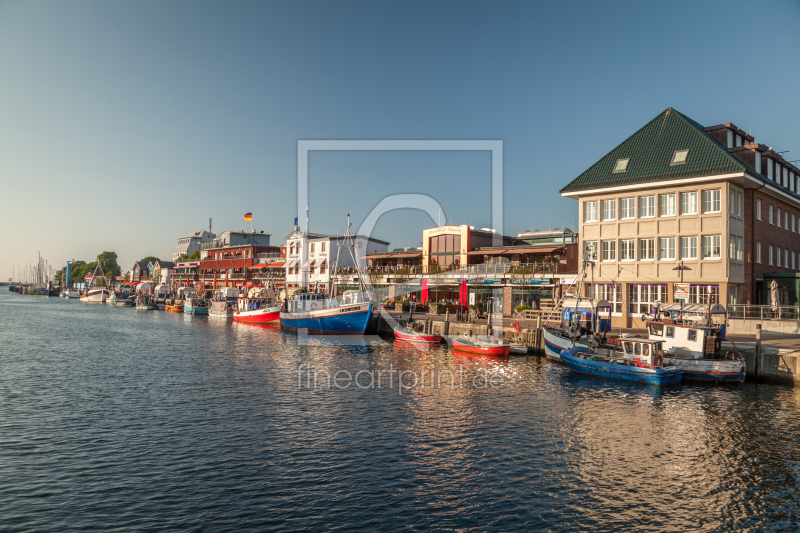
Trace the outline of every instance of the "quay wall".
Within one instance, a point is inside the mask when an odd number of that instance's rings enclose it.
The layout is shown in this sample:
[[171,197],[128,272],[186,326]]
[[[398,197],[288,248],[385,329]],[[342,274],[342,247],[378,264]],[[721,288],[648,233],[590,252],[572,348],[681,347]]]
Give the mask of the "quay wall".
[[800,334],[800,321],[796,320],[771,320],[749,319],[730,319],[729,317],[726,330],[728,334],[735,335],[755,335],[757,326],[760,323],[762,330],[762,334]]

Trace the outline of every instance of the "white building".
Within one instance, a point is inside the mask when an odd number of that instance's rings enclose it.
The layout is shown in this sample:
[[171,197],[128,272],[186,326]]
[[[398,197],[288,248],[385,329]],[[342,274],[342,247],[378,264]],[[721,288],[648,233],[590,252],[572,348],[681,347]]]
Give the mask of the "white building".
[[173,252],[172,256],[173,261],[177,261],[178,257],[184,254],[189,255],[200,249],[202,244],[212,242],[216,235],[202,229],[202,231],[196,231],[188,236],[179,239],[177,244]]
[[[350,252],[344,245],[345,236],[302,232],[296,227],[286,238],[286,289],[294,289],[305,287],[311,290],[325,291],[330,289],[331,277],[331,270],[336,264],[338,254],[338,268],[356,267]],[[367,266],[366,253],[388,252],[388,242],[360,235],[352,236],[359,268],[363,268]]]
[[270,240],[271,234],[266,234],[262,231],[254,230],[250,232],[242,231],[238,232],[234,231],[226,231],[221,233],[219,237],[212,239],[209,243],[201,245],[201,259],[205,259],[206,255],[205,250],[227,247],[251,245],[260,246],[270,246]]

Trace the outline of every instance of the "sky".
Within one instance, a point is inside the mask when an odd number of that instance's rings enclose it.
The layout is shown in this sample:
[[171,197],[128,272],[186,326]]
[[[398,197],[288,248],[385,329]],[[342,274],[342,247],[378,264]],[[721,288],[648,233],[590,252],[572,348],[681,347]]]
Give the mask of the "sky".
[[[577,225],[578,202],[559,196],[560,189],[668,106],[707,126],[731,121],[790,159],[800,159],[800,2],[524,2],[263,1],[0,1],[0,239],[0,279],[10,279],[14,266],[36,261],[39,253],[57,268],[72,258],[91,262],[100,251],[116,251],[124,272],[147,254],[169,259],[178,238],[207,227],[212,217],[214,231],[250,229],[242,215],[252,211],[254,228],[272,235],[272,244],[285,243],[297,213],[298,140],[502,140],[503,149],[503,233]],[[442,206],[442,223],[492,226],[491,156],[490,152],[319,152],[309,155],[309,230],[324,233],[344,233],[348,212],[356,229],[385,196],[400,193],[428,194]],[[383,214],[371,234],[395,247],[420,246],[422,229],[439,224],[421,210],[405,209]]]

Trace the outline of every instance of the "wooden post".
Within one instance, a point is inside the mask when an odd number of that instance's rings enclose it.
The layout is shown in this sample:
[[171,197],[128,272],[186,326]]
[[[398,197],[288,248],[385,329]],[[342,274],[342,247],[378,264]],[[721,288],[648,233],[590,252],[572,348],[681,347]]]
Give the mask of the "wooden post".
[[755,365],[754,372],[756,380],[757,382],[761,371],[761,341],[762,325],[757,323],[756,328],[756,340],[755,344],[754,365]]

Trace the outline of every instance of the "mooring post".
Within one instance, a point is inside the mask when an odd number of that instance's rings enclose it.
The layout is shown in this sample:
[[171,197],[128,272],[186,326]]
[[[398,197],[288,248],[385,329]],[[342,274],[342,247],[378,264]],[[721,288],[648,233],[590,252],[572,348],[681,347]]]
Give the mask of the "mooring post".
[[755,345],[754,366],[755,364],[754,372],[757,382],[761,371],[762,362],[760,360],[762,356],[761,351],[761,342],[762,324],[758,323],[760,324],[756,324],[756,340]]

